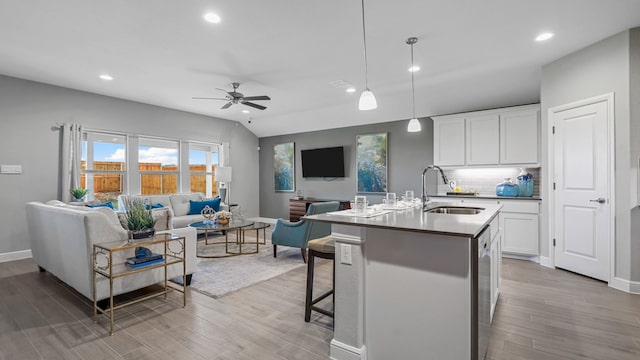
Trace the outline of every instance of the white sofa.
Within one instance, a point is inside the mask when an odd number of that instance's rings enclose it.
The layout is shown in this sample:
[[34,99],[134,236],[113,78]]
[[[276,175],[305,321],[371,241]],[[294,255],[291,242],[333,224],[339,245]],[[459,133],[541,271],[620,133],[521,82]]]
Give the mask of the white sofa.
[[[27,225],[30,238],[32,256],[41,271],[48,271],[89,299],[93,301],[93,283],[92,262],[93,244],[120,240],[124,245],[128,240],[128,232],[121,225],[117,215],[112,209],[104,207],[92,208],[67,205],[54,199],[46,204],[39,202],[31,202],[26,204]],[[153,215],[159,217],[156,228],[157,233],[169,232],[184,236],[186,240],[186,268],[188,285],[196,267],[196,230],[191,228],[171,229],[172,213],[167,209],[161,209]],[[160,268],[116,279],[114,283],[114,295],[125,293],[164,281],[164,271]],[[96,290],[96,300],[109,298],[109,280],[99,275]],[[169,278],[182,277],[182,264],[173,264],[168,269]],[[123,262],[125,258],[135,255],[132,249],[130,253],[120,252],[120,258],[113,261]]]
[[[122,195],[118,196],[118,209],[125,209],[125,201],[129,198],[138,199],[151,205],[162,204],[165,208],[169,208],[173,213],[172,225],[174,229],[179,228],[188,227],[188,224],[193,222],[202,221],[203,219],[202,214],[188,215],[190,208],[190,201],[205,201],[204,194],[195,192],[197,193],[170,194],[158,195]],[[220,205],[220,210],[228,210],[227,206],[223,204]]]

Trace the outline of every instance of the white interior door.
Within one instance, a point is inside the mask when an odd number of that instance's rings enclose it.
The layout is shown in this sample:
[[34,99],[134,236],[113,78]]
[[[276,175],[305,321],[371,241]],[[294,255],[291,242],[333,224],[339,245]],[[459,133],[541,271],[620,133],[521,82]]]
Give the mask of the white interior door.
[[554,143],[554,173],[555,177],[554,210],[554,236],[556,240],[555,255],[555,266],[609,282],[610,240],[610,213],[609,180],[608,105],[608,101],[600,101],[554,113],[551,122],[555,126]]

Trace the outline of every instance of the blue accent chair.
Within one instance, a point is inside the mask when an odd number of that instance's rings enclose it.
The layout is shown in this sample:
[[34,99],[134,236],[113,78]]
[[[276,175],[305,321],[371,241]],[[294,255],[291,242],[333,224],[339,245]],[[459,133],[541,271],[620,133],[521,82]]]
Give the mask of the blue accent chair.
[[[271,234],[271,239],[273,246],[273,251],[274,257],[277,257],[277,245],[287,246],[300,248],[304,263],[306,263],[306,252],[308,241],[314,239],[324,237],[331,234],[331,224],[307,220],[303,219],[297,222],[290,222],[282,219],[278,219]],[[305,216],[319,214],[339,210],[340,202],[320,202],[310,204]]]

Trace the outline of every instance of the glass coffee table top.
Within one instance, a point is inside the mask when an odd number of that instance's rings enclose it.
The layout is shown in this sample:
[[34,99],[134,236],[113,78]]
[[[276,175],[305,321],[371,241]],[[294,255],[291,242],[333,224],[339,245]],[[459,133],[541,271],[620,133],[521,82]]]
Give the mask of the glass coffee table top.
[[191,223],[187,226],[201,230],[227,230],[240,228],[250,226],[254,224],[254,221],[248,220],[234,220],[236,221],[231,221],[227,224],[210,223],[206,223],[202,221]]

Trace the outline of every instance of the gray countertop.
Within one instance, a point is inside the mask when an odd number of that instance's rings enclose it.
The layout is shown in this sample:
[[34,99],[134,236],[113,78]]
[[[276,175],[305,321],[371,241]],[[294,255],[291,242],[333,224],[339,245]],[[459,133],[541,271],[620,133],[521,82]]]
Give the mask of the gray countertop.
[[447,202],[429,202],[429,208],[444,206],[469,207],[481,207],[485,210],[475,215],[462,215],[431,213],[426,213],[420,208],[392,211],[386,214],[370,217],[361,217],[330,214],[321,214],[303,217],[306,219],[337,224],[401,230],[469,237],[476,237],[484,228],[499,212],[501,205],[485,204],[477,206],[465,206],[453,205]]
[[532,197],[512,197],[492,195],[487,194],[469,195],[453,195],[440,194],[436,195],[431,195],[428,197],[446,198],[457,199],[455,198],[470,199],[480,199],[503,200],[513,200],[534,201],[541,201],[541,198],[536,196]]

